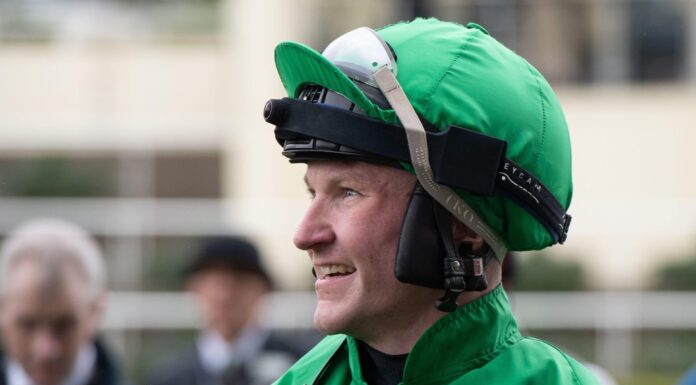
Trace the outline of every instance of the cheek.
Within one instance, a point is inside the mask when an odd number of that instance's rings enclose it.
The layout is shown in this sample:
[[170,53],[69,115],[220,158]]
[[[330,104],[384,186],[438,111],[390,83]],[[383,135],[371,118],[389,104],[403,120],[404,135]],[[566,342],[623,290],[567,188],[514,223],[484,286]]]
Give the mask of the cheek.
[[67,339],[78,345],[84,341],[90,340],[95,332],[98,326],[98,321],[95,317],[88,315],[77,324],[73,330],[67,334]]
[[381,210],[371,210],[369,215],[354,219],[350,224],[346,225],[345,232],[347,238],[356,253],[353,257],[376,269],[372,274],[379,272],[381,276],[393,277],[395,257],[401,231],[402,217],[402,211],[388,207]]
[[27,356],[33,338],[31,333],[23,332],[17,328],[3,328],[2,333],[2,337],[4,341],[4,348],[12,355],[17,356],[21,360]]
[[399,201],[377,200],[372,201],[362,207],[358,210],[348,210],[342,214],[343,220],[341,221],[348,230],[352,229],[360,233],[365,237],[377,239],[391,239],[398,238],[403,220],[406,203]]
[[389,207],[374,215],[372,220],[374,224],[369,228],[375,240],[379,245],[382,250],[388,250],[393,253],[395,253],[401,232],[401,227],[403,220],[403,211],[398,207]]
[[22,355],[27,351],[32,339],[33,334],[25,329],[18,326],[14,319],[9,318],[11,317],[3,316],[0,325],[0,332],[2,337],[4,348],[8,350],[11,354]]

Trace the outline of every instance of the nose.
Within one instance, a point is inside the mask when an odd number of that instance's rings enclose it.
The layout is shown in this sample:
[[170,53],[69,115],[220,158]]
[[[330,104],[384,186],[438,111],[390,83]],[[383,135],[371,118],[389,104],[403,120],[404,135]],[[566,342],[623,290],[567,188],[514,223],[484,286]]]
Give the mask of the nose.
[[311,250],[323,245],[332,243],[335,239],[335,234],[331,225],[330,214],[330,210],[324,202],[320,198],[316,197],[312,202],[296,231],[293,240],[296,247],[302,250]]
[[57,336],[55,336],[53,332],[47,328],[44,328],[36,332],[31,344],[31,347],[34,358],[38,361],[52,360],[59,357],[62,353],[61,344]]

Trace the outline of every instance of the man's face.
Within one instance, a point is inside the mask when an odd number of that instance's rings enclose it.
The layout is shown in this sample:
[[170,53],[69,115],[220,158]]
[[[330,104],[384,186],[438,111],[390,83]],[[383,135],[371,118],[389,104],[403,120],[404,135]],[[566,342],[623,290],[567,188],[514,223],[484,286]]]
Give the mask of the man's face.
[[20,363],[27,374],[39,385],[49,385],[58,384],[69,375],[81,347],[89,342],[93,337],[99,316],[98,305],[87,300],[86,285],[81,277],[71,273],[59,285],[47,286],[34,261],[24,260],[14,266],[9,280],[6,284],[6,291],[1,301],[0,325],[5,347],[10,357]]
[[208,327],[216,331],[224,338],[230,340],[236,337],[243,329],[254,315],[257,305],[268,290],[268,286],[264,279],[254,273],[237,271],[233,271],[225,267],[210,267],[194,274],[189,281],[189,289],[193,294],[197,304],[201,311]]
[[[294,243],[299,249],[307,250],[317,276],[315,285],[318,301],[315,317],[316,326],[328,333],[343,332],[368,341],[373,333],[380,333],[380,328],[395,327],[399,320],[408,319],[408,313],[422,311],[423,296],[432,294],[418,287],[397,282],[394,273],[395,255],[405,210],[415,183],[415,177],[400,169],[361,162],[322,161],[309,163],[305,179],[312,201],[294,237]],[[432,298],[427,298],[428,307],[432,307]]]

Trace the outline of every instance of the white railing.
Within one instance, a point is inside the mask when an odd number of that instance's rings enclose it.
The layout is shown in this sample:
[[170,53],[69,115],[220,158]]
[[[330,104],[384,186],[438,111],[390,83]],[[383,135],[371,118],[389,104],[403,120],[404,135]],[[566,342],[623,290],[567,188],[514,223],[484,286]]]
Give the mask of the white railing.
[[[696,292],[603,292],[520,292],[509,294],[521,329],[550,330],[596,330],[595,353],[596,361],[601,365],[616,372],[629,372],[632,367],[632,332],[641,329],[683,330],[696,329],[696,306],[689,305],[696,303]],[[130,330],[165,329],[171,330],[196,328],[200,319],[190,296],[182,293],[166,292],[118,292],[112,294],[111,303],[103,324],[106,332],[117,332]],[[260,319],[266,327],[278,329],[313,329],[312,317],[316,301],[313,292],[275,292],[266,299]]]
[[[143,278],[141,262],[145,252],[140,244],[146,236],[203,236],[218,233],[236,233],[243,230],[251,234],[276,235],[293,228],[288,218],[261,225],[245,222],[243,227],[236,217],[237,213],[256,203],[229,199],[172,199],[126,198],[52,199],[2,198],[0,202],[0,233],[5,233],[21,221],[38,216],[51,216],[67,218],[80,224],[96,235],[116,238],[119,247],[112,246],[106,250],[113,262],[112,273],[126,287],[138,288]],[[519,292],[510,295],[521,328],[540,330],[595,330],[595,358],[602,365],[618,372],[627,372],[632,368],[633,340],[634,331],[643,329],[658,330],[696,329],[696,305],[696,293],[621,291],[596,291],[590,292],[541,293]],[[132,292],[114,292],[103,326],[106,332],[117,336],[123,332],[143,330],[189,330],[197,327],[199,319],[191,300],[186,294],[170,292]],[[312,316],[315,303],[314,294],[305,292],[277,292],[268,298],[262,320],[267,327],[282,329],[312,329]],[[693,201],[688,201],[669,223],[683,222],[682,230],[691,228],[696,208]],[[299,203],[289,202],[264,202],[264,207],[255,204],[254,210],[298,211]],[[600,231],[608,237],[610,229],[595,225],[596,221],[584,224],[578,221],[575,235],[592,235],[592,231]],[[650,229],[638,226],[639,221],[628,221],[632,224],[621,229],[637,235],[644,235]],[[652,207],[633,203],[625,206]],[[574,207],[583,212],[583,206],[579,204]]]
[[0,198],[0,232],[5,233],[22,221],[29,218],[50,216],[69,219],[83,226],[92,234],[108,236],[203,236],[233,230],[233,225],[226,220],[227,212],[234,204],[231,200],[207,199],[122,198]]
[[[527,329],[568,330],[593,329],[597,330],[676,329],[696,329],[696,305],[696,292],[640,292],[636,291],[614,292],[521,292],[509,294],[520,327]],[[197,327],[198,315],[189,295],[177,292],[116,292],[111,295],[110,305],[103,326],[107,329],[188,329]],[[280,329],[307,329],[313,327],[312,316],[316,302],[314,292],[280,291],[270,295],[264,304],[262,322],[268,327]]]

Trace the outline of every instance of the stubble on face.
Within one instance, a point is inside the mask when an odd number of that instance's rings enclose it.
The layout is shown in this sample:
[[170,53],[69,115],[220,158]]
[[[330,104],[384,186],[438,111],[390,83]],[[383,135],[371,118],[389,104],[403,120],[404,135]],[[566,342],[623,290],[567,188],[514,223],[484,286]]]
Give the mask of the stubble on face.
[[307,250],[318,276],[315,286],[319,302],[315,314],[315,326],[328,333],[345,333],[367,341],[383,336],[391,330],[409,327],[431,308],[436,295],[432,290],[398,282],[394,274],[395,256],[404,213],[416,180],[414,176],[400,169],[359,162],[310,162],[305,180],[314,199],[295,236],[295,243],[299,248]]

